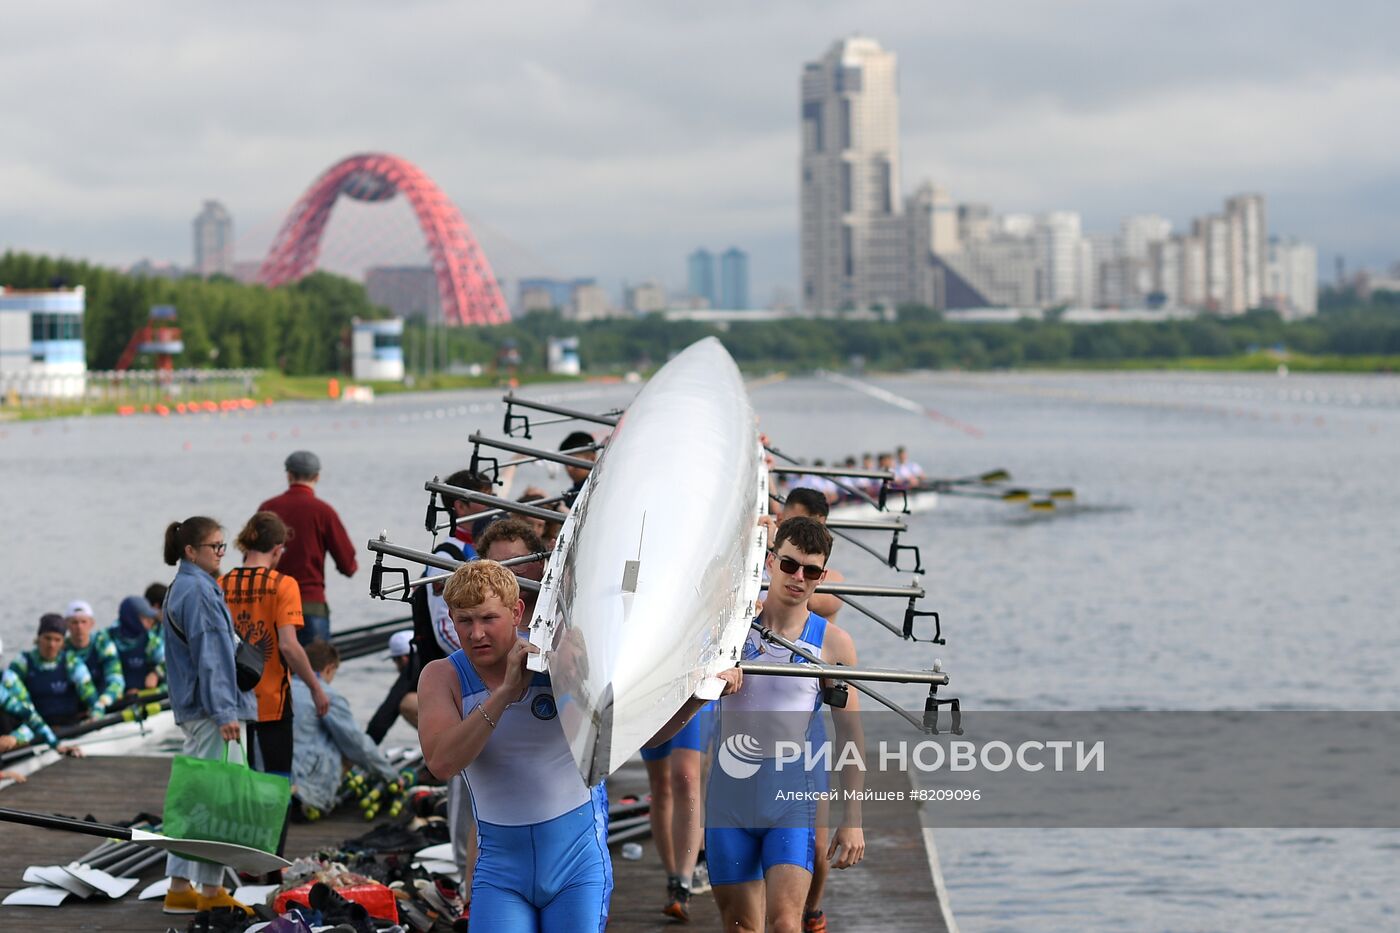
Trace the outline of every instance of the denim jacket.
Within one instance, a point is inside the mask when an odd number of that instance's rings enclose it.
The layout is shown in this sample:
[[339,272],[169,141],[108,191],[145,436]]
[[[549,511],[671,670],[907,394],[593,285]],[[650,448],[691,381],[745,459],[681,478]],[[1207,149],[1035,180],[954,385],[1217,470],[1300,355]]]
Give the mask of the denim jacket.
[[[220,725],[242,719],[256,719],[255,703],[251,693],[239,691],[236,685],[234,628],[222,594],[214,577],[194,564],[182,559],[168,591],[164,605],[163,629],[168,692],[177,724],[199,718],[211,718]],[[185,636],[175,634],[175,627]]]
[[292,677],[292,691],[294,737],[293,784],[296,795],[304,803],[328,811],[333,807],[342,778],[342,758],[360,766],[378,778],[387,781],[396,780],[397,772],[357,723],[345,697],[321,681],[330,701],[329,712],[323,717],[318,717],[310,690],[298,677]]

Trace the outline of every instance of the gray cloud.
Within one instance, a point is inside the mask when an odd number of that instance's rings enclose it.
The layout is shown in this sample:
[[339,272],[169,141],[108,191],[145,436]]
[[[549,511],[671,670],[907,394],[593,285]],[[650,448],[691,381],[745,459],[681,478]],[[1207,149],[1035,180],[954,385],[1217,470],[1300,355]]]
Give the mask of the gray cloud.
[[504,274],[597,274],[606,281],[652,277],[681,285],[685,254],[696,245],[748,247],[759,300],[796,279],[796,99],[799,69],[839,36],[861,30],[899,53],[905,185],[933,176],[960,198],[989,201],[1002,210],[1080,209],[1090,229],[1110,229],[1128,212],[1157,211],[1183,223],[1239,189],[1269,194],[1271,226],[1370,264],[1393,261],[1400,232],[1393,153],[1400,150],[1400,64],[1393,49],[1400,11],[1391,4],[1047,2],[957,3],[529,3],[424,3],[30,4],[7,10],[8,45],[0,63],[5,144],[0,150],[0,245],[44,249],[120,263],[149,255],[188,261],[190,220],[204,197],[219,197],[233,209],[245,250],[262,247],[293,200],[330,164],[353,151],[384,150],[407,156],[434,177],[481,229],[480,237]]

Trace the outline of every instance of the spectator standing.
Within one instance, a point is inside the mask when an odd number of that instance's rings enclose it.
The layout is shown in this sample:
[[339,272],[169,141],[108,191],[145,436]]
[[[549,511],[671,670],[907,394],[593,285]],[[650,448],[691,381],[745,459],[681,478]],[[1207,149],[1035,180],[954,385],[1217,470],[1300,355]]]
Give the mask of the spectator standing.
[[[164,544],[164,561],[178,568],[163,605],[169,699],[176,723],[184,734],[183,755],[213,760],[221,758],[227,743],[241,741],[241,719],[256,718],[252,695],[238,690],[236,676],[234,627],[216,578],[226,546],[223,528],[212,518],[197,516],[167,526]],[[167,857],[166,871],[172,882],[163,904],[166,914],[190,914],[219,907],[246,909],[220,885],[225,866],[171,854]]]
[[299,450],[289,455],[284,462],[288,483],[287,491],[262,503],[258,510],[275,512],[291,530],[280,565],[281,571],[294,579],[299,586],[302,603],[303,625],[297,635],[303,647],[317,639],[330,640],[330,612],[325,595],[325,557],[329,552],[340,574],[350,578],[357,571],[357,563],[354,548],[336,511],[327,503],[316,496],[315,487],[319,480],[321,465],[319,458],[311,451]]
[[[255,769],[292,780],[294,728],[290,673],[294,672],[310,686],[314,701],[313,715],[325,715],[330,702],[318,684],[297,636],[302,624],[301,599],[296,581],[275,569],[287,548],[288,532],[286,524],[272,511],[255,512],[240,532],[235,543],[244,556],[242,565],[225,573],[218,581],[238,635],[264,655],[262,677],[252,690],[257,700],[257,718],[248,725],[250,758]],[[281,855],[285,845],[286,825],[285,821],[275,854]]]

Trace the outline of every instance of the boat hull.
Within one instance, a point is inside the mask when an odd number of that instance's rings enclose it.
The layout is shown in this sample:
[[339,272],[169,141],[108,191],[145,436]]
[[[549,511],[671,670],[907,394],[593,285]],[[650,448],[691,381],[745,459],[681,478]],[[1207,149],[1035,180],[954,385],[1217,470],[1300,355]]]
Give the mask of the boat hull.
[[699,690],[718,692],[713,676],[737,660],[761,581],[764,540],[756,522],[768,493],[756,421],[737,367],[719,342],[711,338],[691,346],[660,370],[625,411],[576,501],[545,572],[530,637],[543,653],[531,665],[550,672],[558,715],[583,778],[591,786],[623,764]]

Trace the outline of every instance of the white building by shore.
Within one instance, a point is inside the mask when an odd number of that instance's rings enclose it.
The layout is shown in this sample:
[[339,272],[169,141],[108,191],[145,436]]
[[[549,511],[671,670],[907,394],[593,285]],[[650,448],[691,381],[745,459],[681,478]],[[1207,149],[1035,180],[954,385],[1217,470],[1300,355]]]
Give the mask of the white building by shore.
[[11,289],[0,285],[0,396],[7,400],[13,397],[82,397],[86,388],[86,369],[83,324],[85,293],[82,286],[71,289],[32,290]]

